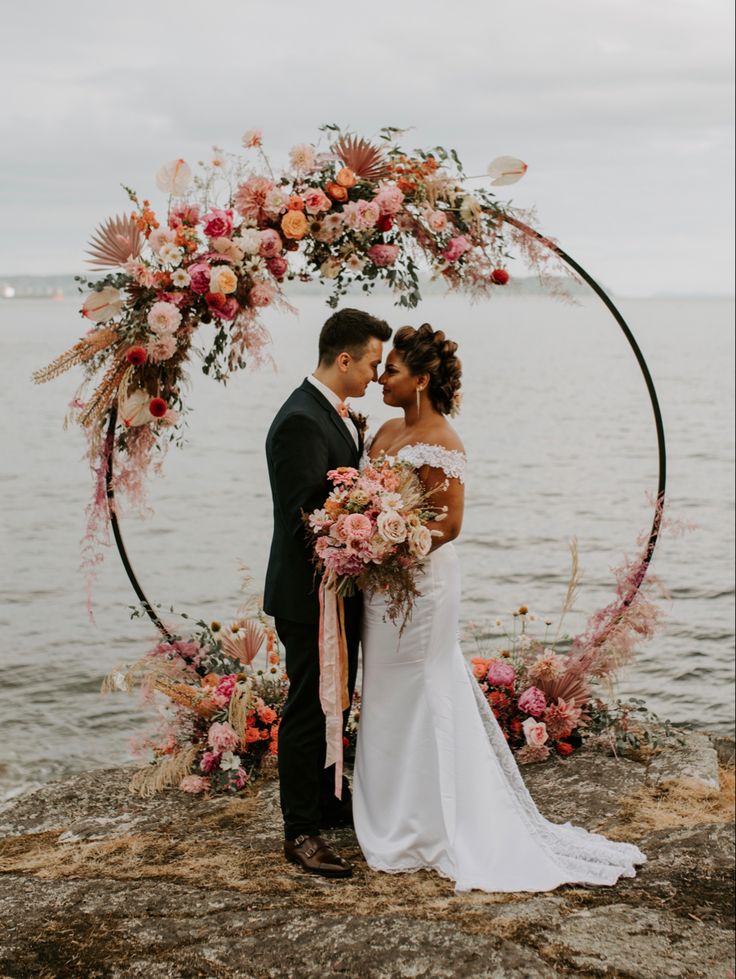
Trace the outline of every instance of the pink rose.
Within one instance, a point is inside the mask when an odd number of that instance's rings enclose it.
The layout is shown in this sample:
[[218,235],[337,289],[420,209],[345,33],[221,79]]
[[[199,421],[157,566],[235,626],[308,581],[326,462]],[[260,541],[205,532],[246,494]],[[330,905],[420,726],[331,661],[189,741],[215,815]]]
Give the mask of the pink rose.
[[259,248],[259,254],[265,258],[271,258],[279,255],[283,248],[283,242],[281,237],[278,232],[273,229],[266,229],[259,232],[260,243]]
[[218,238],[222,237],[229,238],[233,230],[233,211],[214,208],[203,218],[204,226],[204,234],[209,238]]
[[253,286],[248,295],[249,304],[254,307],[264,307],[270,305],[275,295],[274,287],[269,282],[258,282]]
[[190,287],[192,291],[201,294],[208,292],[211,272],[208,263],[199,261],[201,262],[196,262],[189,266],[187,270],[190,277]]
[[280,279],[288,272],[288,263],[284,257],[278,255],[266,260],[266,264],[270,272],[275,278]]
[[221,754],[210,751],[204,752],[200,761],[200,770],[206,773],[209,773],[218,768]]
[[487,671],[487,681],[493,686],[505,687],[509,688],[512,687],[515,679],[515,669],[511,664],[502,660],[494,659],[490,659]]
[[377,204],[382,214],[389,215],[395,215],[401,208],[404,198],[404,194],[398,187],[386,184],[380,186],[374,198],[375,203]]
[[367,255],[374,264],[379,267],[386,267],[394,264],[399,254],[399,246],[390,244],[375,244],[368,250]]
[[544,694],[538,687],[532,686],[524,691],[519,698],[518,702],[518,706],[520,710],[537,718],[544,712],[546,705],[546,699]]
[[344,525],[344,530],[347,537],[354,541],[364,541],[370,539],[372,532],[372,526],[371,522],[365,515],[358,513],[353,513],[346,517]]
[[431,230],[437,233],[443,232],[447,225],[447,217],[443,211],[435,210],[428,215],[427,222]]
[[462,235],[450,239],[443,253],[445,260],[449,262],[456,262],[471,246],[471,242],[466,236]]
[[527,744],[532,747],[540,747],[544,745],[548,739],[548,734],[546,726],[543,722],[539,722],[531,717],[525,720],[522,726]]
[[223,698],[228,703],[232,697],[234,689],[238,681],[237,674],[230,674],[223,677],[218,683],[215,689],[214,694],[219,697]]
[[327,211],[331,208],[332,202],[322,190],[317,188],[310,190],[303,195],[304,207],[309,214],[315,214]]
[[360,200],[357,204],[359,217],[360,229],[367,230],[375,226],[380,218],[381,212],[377,203],[373,201]]
[[236,299],[231,296],[226,296],[222,293],[207,293],[205,297],[205,301],[209,310],[217,317],[224,320],[233,320],[238,314],[240,307]]
[[228,722],[219,723],[215,722],[210,726],[207,739],[208,743],[213,749],[217,753],[232,751],[238,746],[239,740],[235,731]]

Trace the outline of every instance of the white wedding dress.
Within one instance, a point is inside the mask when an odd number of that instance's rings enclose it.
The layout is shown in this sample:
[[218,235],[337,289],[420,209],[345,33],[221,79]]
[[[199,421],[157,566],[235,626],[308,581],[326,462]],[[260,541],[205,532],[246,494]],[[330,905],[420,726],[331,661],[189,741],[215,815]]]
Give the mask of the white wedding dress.
[[[540,814],[525,786],[510,749],[461,652],[458,639],[460,573],[457,555],[451,542],[430,553],[418,583],[422,594],[402,635],[390,621],[384,621],[385,600],[380,593],[364,595],[362,703],[354,777],[353,806],[356,835],[368,865],[375,870],[393,873],[430,869],[455,882],[457,892],[478,889],[490,892],[547,891],[566,883],[613,885],[621,876],[634,877],[634,867],[647,859],[635,845],[613,842],[576,826],[552,824]],[[465,458],[463,453],[421,443],[402,448],[396,456],[418,467],[426,465],[442,469],[447,476],[464,480]]]

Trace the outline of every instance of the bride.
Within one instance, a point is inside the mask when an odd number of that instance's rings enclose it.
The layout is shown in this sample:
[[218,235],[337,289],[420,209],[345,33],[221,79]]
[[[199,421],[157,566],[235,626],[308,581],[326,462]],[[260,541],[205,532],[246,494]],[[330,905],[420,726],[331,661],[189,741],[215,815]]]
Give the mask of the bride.
[[551,824],[539,813],[523,782],[507,743],[461,652],[458,641],[460,569],[452,541],[459,535],[463,518],[465,455],[461,440],[446,419],[456,401],[462,376],[456,344],[426,323],[416,330],[409,326],[398,329],[380,381],[385,404],[403,409],[404,416],[385,422],[367,448],[371,459],[386,455],[411,463],[428,489],[447,482],[432,502],[447,507],[447,518],[431,529],[441,530],[419,580],[421,595],[403,632],[384,617],[385,601],[380,593],[365,595],[363,618],[363,691],[355,771],[353,807],[356,834],[367,863],[375,870],[395,873],[429,869],[454,881],[458,891],[547,891],[565,883],[611,885],[647,859],[634,845],[610,841],[569,824]]

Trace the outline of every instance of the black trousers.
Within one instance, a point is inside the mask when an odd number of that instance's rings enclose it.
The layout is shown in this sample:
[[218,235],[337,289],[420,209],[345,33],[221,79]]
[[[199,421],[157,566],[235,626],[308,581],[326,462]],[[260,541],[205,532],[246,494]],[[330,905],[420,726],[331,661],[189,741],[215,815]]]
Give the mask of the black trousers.
[[[319,663],[318,626],[276,618],[275,627],[286,652],[286,671],[289,678],[289,691],[279,730],[278,755],[281,805],[286,839],[293,839],[300,835],[318,835],[322,815],[336,802],[334,789],[335,767],[325,768],[325,718],[319,701]],[[362,605],[362,596],[345,600],[345,621],[348,652],[348,689],[351,701],[356,681]],[[343,778],[343,797],[349,798],[347,781]],[[343,724],[347,724],[349,709],[344,712]]]

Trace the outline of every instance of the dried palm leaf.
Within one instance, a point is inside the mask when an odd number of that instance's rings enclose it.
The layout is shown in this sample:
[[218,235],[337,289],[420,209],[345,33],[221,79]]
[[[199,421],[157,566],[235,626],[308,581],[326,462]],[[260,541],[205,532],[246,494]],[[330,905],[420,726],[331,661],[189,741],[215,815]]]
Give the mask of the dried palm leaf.
[[129,791],[144,798],[149,798],[166,788],[176,785],[189,773],[193,762],[202,747],[198,745],[192,745],[178,753],[164,758],[154,764],[137,772],[131,779],[129,783]]
[[574,702],[575,707],[581,707],[591,699],[591,690],[586,678],[574,669],[570,669],[557,678],[547,678],[537,681],[537,685],[545,694],[550,702],[555,702],[561,698],[568,703]]
[[389,167],[380,149],[362,138],[357,138],[351,135],[342,135],[333,148],[335,152],[346,167],[353,171],[357,178],[378,181],[388,175]]
[[118,338],[117,330],[110,328],[101,328],[86,336],[71,348],[47,366],[34,372],[32,376],[35,383],[40,384],[51,380],[75,366],[85,362],[102,350],[114,343]]
[[251,663],[260,649],[265,639],[265,633],[262,626],[252,620],[248,620],[238,627],[237,632],[224,635],[221,641],[225,652],[238,659],[246,665]]
[[141,233],[132,218],[128,216],[116,216],[108,219],[99,226],[90,241],[90,248],[86,251],[89,256],[88,264],[98,269],[111,269],[121,267],[131,258],[136,258],[140,253],[142,245]]

